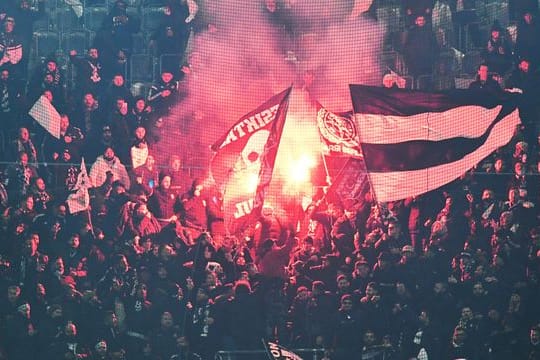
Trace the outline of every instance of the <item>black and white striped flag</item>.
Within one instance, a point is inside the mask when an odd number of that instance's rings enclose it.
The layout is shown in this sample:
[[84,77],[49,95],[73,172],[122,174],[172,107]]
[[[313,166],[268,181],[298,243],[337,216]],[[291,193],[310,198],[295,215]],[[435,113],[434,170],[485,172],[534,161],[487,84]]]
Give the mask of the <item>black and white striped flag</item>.
[[431,93],[373,87],[358,85],[350,85],[350,91],[363,154],[376,201],[393,201],[419,195],[440,187],[452,181],[476,165],[498,148],[507,144],[511,139],[520,121],[516,103],[518,95],[503,93],[496,95],[480,91],[466,90],[457,90],[441,93]]

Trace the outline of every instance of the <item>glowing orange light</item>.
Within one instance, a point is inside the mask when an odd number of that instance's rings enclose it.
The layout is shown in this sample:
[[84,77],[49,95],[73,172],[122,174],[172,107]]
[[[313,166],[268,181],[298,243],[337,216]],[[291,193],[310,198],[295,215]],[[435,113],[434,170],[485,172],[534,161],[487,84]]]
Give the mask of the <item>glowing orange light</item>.
[[310,173],[311,169],[315,166],[315,160],[311,157],[303,153],[297,160],[292,160],[289,164],[289,177],[291,181],[298,184],[308,182],[310,179]]
[[245,177],[245,181],[246,191],[250,193],[254,193],[256,191],[258,184],[258,174],[254,172],[249,172]]

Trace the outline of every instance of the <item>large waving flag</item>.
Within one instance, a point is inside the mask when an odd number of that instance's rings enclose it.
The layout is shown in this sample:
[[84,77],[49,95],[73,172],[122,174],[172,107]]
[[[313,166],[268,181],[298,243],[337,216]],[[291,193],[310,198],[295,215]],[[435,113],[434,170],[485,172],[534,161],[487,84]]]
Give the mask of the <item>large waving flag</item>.
[[442,186],[452,181],[473,167],[498,148],[507,144],[511,139],[520,121],[516,105],[517,95],[503,93],[496,95],[479,91],[463,90],[441,93],[412,92],[404,90],[380,88],[357,85],[351,85],[350,90],[363,153],[372,188],[377,201],[392,201],[422,194]]
[[87,210],[90,208],[90,198],[88,190],[90,186],[89,180],[85,164],[84,158],[82,158],[79,173],[77,178],[77,182],[74,188],[74,192],[68,195],[67,199],[67,203],[70,214],[72,214]]
[[214,179],[224,190],[224,203],[225,223],[230,233],[236,233],[260,214],[264,201],[264,195],[270,183],[279,144],[285,121],[291,88],[279,93],[237,121],[211,148],[216,152],[211,162],[211,169]]

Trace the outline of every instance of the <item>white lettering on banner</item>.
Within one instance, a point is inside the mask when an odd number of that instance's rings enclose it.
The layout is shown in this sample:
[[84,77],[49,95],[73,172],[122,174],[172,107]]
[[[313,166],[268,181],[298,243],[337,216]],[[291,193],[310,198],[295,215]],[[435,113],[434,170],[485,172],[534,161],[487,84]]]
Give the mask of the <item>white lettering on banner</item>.
[[234,126],[229,132],[225,140],[221,145],[220,148],[228,145],[249,134],[257,131],[271,122],[275,119],[275,116],[279,107],[279,104],[277,104],[267,109],[266,109],[259,113],[253,115],[248,118],[242,120]]
[[281,356],[281,352],[277,344],[271,343],[269,343],[269,349],[272,355],[275,359],[279,359]]
[[249,132],[253,132],[260,129],[260,123],[259,123],[257,118],[251,117],[247,119],[244,119],[243,121],[247,127],[247,131]]
[[340,145],[328,145],[327,148],[327,150],[331,150],[329,151],[345,154],[355,156],[361,156],[361,154],[355,149]]
[[275,105],[269,109],[263,111],[259,114],[261,115],[263,124],[265,125],[271,122],[274,118],[277,111],[279,107],[279,105]]
[[244,124],[240,123],[241,124],[237,124],[233,127],[233,131],[239,132],[238,133],[238,138],[245,136],[246,134],[243,129]]
[[253,199],[249,199],[235,204],[236,210],[234,214],[234,219],[238,219],[251,213],[253,209],[254,200]]

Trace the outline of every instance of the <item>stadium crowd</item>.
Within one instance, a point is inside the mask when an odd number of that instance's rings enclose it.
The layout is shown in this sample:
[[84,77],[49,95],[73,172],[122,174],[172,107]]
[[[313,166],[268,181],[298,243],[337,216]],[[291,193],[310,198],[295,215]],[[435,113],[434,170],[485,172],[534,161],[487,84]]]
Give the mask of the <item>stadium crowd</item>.
[[[123,0],[116,0],[85,57],[71,49],[70,62],[77,75],[71,85],[54,55],[36,64],[29,62],[33,24],[45,10],[44,1],[38,1],[33,8],[27,0],[3,1],[0,7],[0,111],[3,146],[0,191],[0,359],[18,360],[45,359],[214,359],[217,351],[264,350],[262,338],[295,349],[317,349],[318,359],[466,359],[471,360],[540,359],[540,186],[540,143],[537,100],[538,30],[534,9],[512,9],[524,17],[518,26],[517,42],[495,52],[509,63],[494,61],[487,51],[474,86],[502,92],[500,82],[492,83],[492,68],[509,75],[506,87],[521,90],[526,99],[520,109],[523,124],[510,142],[451,184],[417,197],[383,204],[370,199],[330,199],[321,190],[298,218],[284,217],[278,209],[265,208],[259,221],[241,234],[226,235],[221,193],[214,186],[192,175],[177,153],[165,159],[155,149],[165,135],[161,129],[169,111],[182,95],[177,84],[191,72],[183,56],[191,31],[220,31],[197,20],[197,10],[204,12],[204,5],[182,0],[164,1],[163,19],[149,41],[156,54],[178,54],[167,61],[147,95],[133,97],[125,78],[127,61],[133,49],[132,35],[139,31],[139,21]],[[60,138],[51,136],[27,114],[30,107],[43,96],[60,112]],[[411,29],[405,37],[404,55],[416,76],[433,67],[412,59],[426,50],[409,47],[438,46],[432,35]],[[74,192],[83,156],[89,169],[90,209],[72,214],[65,198]],[[408,1],[402,5],[411,27],[429,26],[434,4],[429,1]],[[284,11],[283,3],[268,0],[263,3],[269,14]],[[493,47],[501,33],[500,27],[493,27],[486,50]],[[266,358],[264,352],[236,358]],[[438,53],[428,48],[429,59]]]

